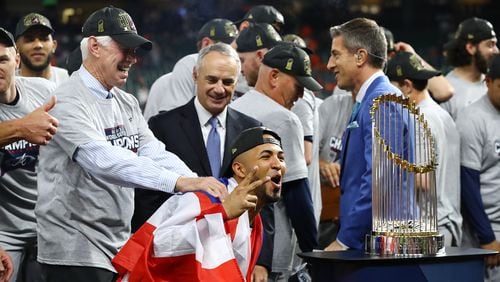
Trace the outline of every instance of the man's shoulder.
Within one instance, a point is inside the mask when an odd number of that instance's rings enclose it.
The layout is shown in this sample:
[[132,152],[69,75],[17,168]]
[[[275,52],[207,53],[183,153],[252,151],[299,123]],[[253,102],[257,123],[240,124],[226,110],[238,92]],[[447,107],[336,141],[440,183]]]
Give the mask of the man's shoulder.
[[260,126],[261,124],[261,122],[256,119],[237,110],[228,107],[227,109],[228,111],[228,117],[229,117],[247,125],[252,126]]
[[182,116],[191,115],[189,114],[196,113],[194,106],[194,105],[191,100],[189,102],[183,105],[173,109],[167,111],[163,111],[151,117],[149,120],[150,125],[153,124],[161,124],[168,121],[177,120]]

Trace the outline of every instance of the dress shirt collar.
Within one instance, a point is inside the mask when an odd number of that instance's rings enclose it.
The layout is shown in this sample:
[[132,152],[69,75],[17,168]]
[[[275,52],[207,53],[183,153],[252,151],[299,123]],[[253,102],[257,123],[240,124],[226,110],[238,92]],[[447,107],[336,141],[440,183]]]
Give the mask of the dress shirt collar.
[[375,79],[379,77],[384,75],[384,73],[380,70],[376,72],[365,81],[360,88],[360,89],[356,96],[356,101],[360,103],[361,103],[365,95],[368,88]]
[[[200,125],[202,127],[208,126],[210,125],[209,120],[212,116],[212,114],[205,109],[201,104],[198,98],[199,97],[195,97],[194,105],[199,119]],[[227,107],[224,108],[224,109],[217,117],[219,124],[219,126],[225,129],[227,114]]]
[[86,68],[82,65],[78,71],[78,73],[84,84],[90,91],[92,93],[98,97],[99,98],[103,99],[107,99],[112,97],[112,93],[105,88],[93,75],[88,72]]

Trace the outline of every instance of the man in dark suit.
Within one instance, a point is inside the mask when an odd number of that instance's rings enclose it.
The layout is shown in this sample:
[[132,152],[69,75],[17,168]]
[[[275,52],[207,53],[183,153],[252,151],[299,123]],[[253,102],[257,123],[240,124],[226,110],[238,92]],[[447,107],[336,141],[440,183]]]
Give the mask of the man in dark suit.
[[[231,143],[242,130],[252,127],[259,126],[260,122],[248,116],[227,107],[232,98],[240,69],[240,63],[238,55],[231,46],[223,43],[217,43],[201,50],[193,75],[196,85],[197,95],[186,104],[167,112],[163,112],[149,119],[150,128],[158,139],[164,143],[167,150],[175,154],[187,164],[189,168],[200,175],[220,177],[224,168],[229,164],[231,152],[229,150]],[[170,195],[163,193],[153,193],[144,190],[136,193],[136,209],[134,217],[135,227],[139,227]],[[219,140],[219,150],[218,167],[212,169],[207,144],[212,130],[211,119],[215,119],[217,133]]]

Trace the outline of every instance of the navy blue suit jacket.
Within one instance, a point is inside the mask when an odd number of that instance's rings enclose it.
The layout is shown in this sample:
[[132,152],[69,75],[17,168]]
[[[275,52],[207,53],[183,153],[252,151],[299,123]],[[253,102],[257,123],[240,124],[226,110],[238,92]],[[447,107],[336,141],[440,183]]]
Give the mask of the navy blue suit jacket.
[[341,166],[340,185],[341,189],[340,210],[340,228],[337,237],[342,243],[353,249],[364,250],[364,241],[365,235],[371,233],[372,223],[372,125],[370,113],[374,98],[389,93],[401,93],[398,89],[392,85],[386,76],[382,76],[375,79],[368,88],[357,113],[349,124],[344,134],[343,141],[344,145],[341,154]]

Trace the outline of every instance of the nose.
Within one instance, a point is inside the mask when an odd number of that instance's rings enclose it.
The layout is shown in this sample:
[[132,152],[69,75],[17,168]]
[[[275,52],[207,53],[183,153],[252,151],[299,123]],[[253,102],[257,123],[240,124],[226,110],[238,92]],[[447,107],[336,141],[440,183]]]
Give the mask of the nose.
[[333,70],[333,69],[335,66],[335,64],[333,56],[331,55],[329,58],[328,62],[327,67],[329,70]]
[[274,156],[272,159],[271,167],[272,169],[281,170],[282,166],[282,163],[278,157],[279,156]]
[[33,41],[33,43],[36,49],[37,48],[41,48],[43,47],[43,43],[42,42],[39,38],[35,38]]
[[218,93],[224,93],[225,91],[225,89],[223,83],[221,79],[219,79],[215,84],[214,91]]

